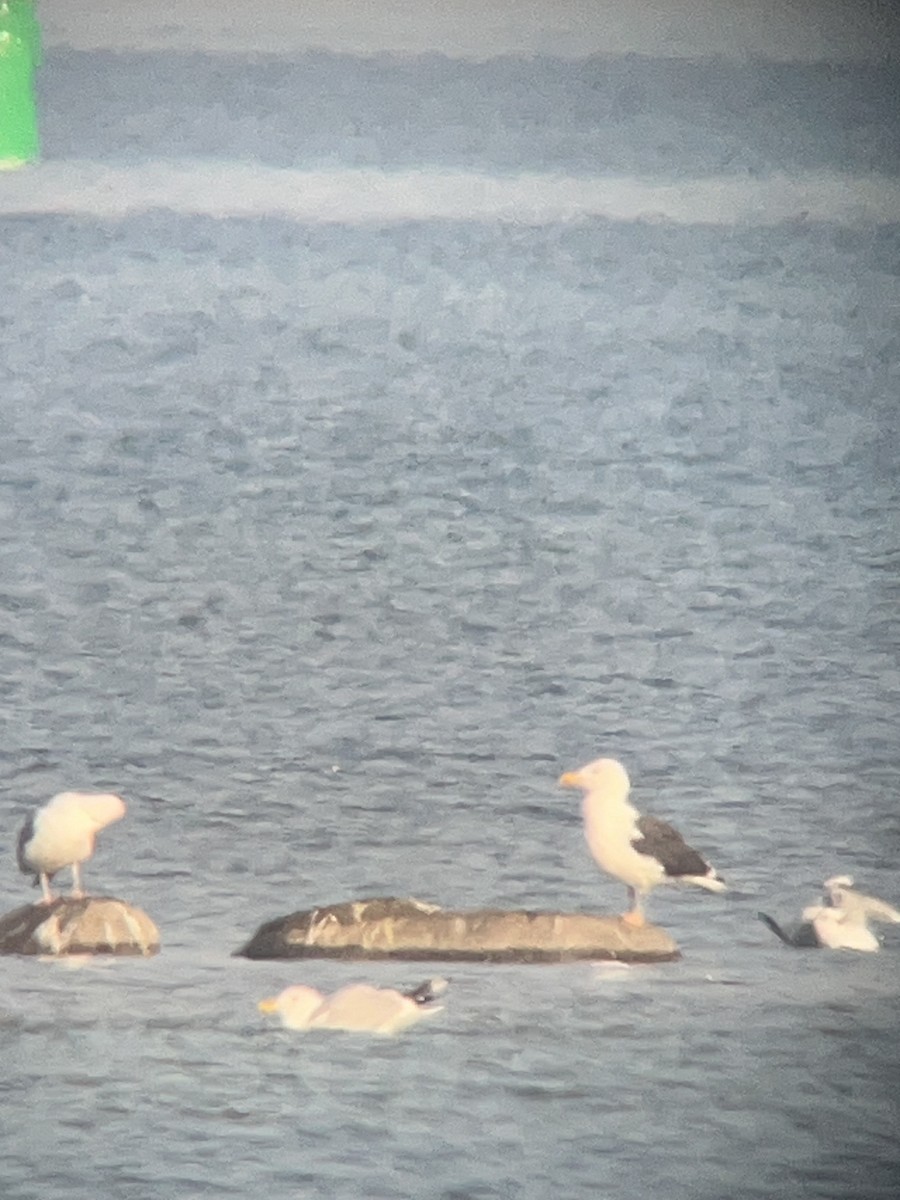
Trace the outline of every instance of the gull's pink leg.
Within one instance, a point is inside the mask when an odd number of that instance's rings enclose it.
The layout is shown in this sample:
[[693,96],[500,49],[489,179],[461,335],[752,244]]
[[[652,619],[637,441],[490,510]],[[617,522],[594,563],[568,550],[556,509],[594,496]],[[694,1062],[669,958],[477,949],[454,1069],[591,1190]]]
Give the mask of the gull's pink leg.
[[625,923],[634,927],[641,927],[646,923],[642,907],[641,897],[635,888],[628,887],[628,890],[631,903],[631,907],[629,911],[622,915],[621,919]]
[[80,871],[80,864],[74,861],[71,865],[73,885],[71,894],[72,898],[84,898],[85,893],[82,889]]

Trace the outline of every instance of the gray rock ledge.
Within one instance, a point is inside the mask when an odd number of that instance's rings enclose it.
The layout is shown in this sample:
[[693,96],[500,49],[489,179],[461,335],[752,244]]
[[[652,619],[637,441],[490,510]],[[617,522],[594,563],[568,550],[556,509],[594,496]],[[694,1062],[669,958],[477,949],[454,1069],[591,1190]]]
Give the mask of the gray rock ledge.
[[80,899],[62,896],[49,905],[31,904],[16,909],[0,917],[0,954],[45,955],[59,956],[74,955],[116,955],[149,956],[159,951],[160,939],[158,929],[146,913],[122,900],[111,897],[87,897]]
[[636,928],[615,917],[588,914],[490,909],[451,911],[411,898],[378,898],[330,904],[280,917],[263,924],[235,956],[261,960],[311,958],[374,959],[546,963],[582,960],[614,960],[624,962],[669,962],[680,957],[678,947],[665,931],[651,924]]

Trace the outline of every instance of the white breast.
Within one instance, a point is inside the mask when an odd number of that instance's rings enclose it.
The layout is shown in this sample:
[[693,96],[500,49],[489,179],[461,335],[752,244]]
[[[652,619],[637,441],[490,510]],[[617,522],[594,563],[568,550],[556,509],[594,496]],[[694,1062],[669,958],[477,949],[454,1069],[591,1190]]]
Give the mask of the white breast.
[[36,869],[50,875],[75,863],[81,863],[92,856],[94,845],[95,825],[87,820],[79,820],[77,815],[70,815],[64,825],[51,814],[43,810],[36,815],[33,836],[26,849],[27,858]]
[[823,946],[833,949],[848,949],[862,951],[877,951],[880,947],[878,940],[863,920],[857,920],[843,910],[825,906],[813,906],[804,910],[803,919],[811,921],[820,942]]
[[602,869],[642,892],[651,889],[664,879],[664,870],[661,864],[651,857],[636,852],[630,843],[639,836],[636,824],[639,814],[626,802],[611,803],[599,801],[588,792],[583,801],[584,832],[591,854]]

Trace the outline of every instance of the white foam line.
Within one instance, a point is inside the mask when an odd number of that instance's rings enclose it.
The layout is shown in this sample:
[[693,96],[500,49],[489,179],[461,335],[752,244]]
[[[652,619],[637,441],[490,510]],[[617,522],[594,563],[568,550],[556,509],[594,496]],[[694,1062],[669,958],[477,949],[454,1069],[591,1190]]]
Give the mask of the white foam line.
[[389,172],[367,169],[306,171],[209,160],[151,161],[131,166],[69,160],[53,161],[0,175],[0,213],[88,214],[114,218],[151,209],[224,217],[277,214],[306,223],[355,223],[437,219],[503,220],[534,225],[595,216],[624,220],[640,219],[721,225],[743,223],[770,225],[791,219],[859,224],[880,224],[900,221],[900,178],[830,174],[775,175],[763,178],[717,177],[664,182],[627,177],[589,178],[528,173],[505,178],[474,173],[422,170]]

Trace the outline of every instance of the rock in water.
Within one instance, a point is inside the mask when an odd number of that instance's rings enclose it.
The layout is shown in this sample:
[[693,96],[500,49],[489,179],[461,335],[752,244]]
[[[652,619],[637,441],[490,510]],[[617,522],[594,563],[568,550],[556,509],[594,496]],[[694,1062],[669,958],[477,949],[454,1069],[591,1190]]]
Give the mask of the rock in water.
[[252,959],[287,959],[325,957],[422,961],[559,962],[582,960],[614,960],[626,962],[655,962],[680,958],[677,945],[663,930],[648,923],[638,928],[618,918],[591,914],[486,909],[454,912],[414,899],[380,898],[331,904],[277,918],[262,925],[236,955]]
[[157,953],[161,944],[158,929],[146,913],[122,900],[110,897],[66,898],[57,898],[52,904],[34,904],[21,907],[0,917],[0,954],[49,955],[93,955],[148,956]]

